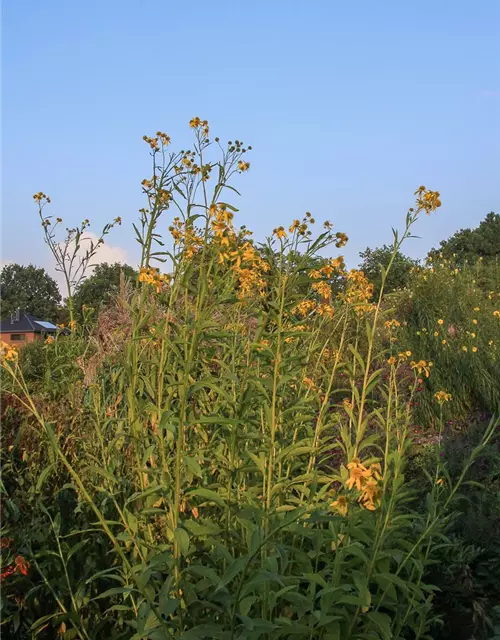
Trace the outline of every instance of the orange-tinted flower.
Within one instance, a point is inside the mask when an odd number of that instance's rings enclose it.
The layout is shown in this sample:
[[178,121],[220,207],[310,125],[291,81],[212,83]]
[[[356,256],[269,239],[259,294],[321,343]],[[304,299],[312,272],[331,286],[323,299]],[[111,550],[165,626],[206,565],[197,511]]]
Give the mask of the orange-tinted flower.
[[346,488],[352,489],[355,485],[358,490],[361,490],[362,484],[362,480],[367,478],[371,476],[371,471],[366,468],[360,461],[356,456],[347,466],[350,473],[350,477],[346,482]]
[[330,507],[335,510],[341,515],[344,516],[347,514],[348,506],[348,501],[346,497],[344,496],[339,496],[335,501],[331,503]]
[[17,570],[23,575],[27,575],[30,567],[30,565],[21,555],[17,555],[15,558],[15,565]]
[[452,397],[452,395],[442,390],[440,391],[435,393],[434,396],[437,401],[441,404],[451,401]]

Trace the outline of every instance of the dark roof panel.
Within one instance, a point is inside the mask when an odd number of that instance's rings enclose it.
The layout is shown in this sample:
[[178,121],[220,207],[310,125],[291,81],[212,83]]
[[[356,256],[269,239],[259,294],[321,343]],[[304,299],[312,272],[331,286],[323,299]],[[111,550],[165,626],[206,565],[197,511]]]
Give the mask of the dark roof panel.
[[8,317],[1,320],[0,323],[0,333],[5,333],[34,332],[39,333],[44,332],[51,333],[57,331],[57,326],[45,321],[21,310],[18,314],[15,313]]

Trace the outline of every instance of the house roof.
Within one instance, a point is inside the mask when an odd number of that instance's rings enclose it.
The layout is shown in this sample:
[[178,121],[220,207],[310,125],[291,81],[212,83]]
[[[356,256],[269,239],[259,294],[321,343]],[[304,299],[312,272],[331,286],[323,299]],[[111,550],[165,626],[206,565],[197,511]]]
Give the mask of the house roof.
[[18,312],[0,321],[0,333],[28,332],[43,333],[41,332],[51,333],[57,331],[57,326],[50,322],[45,321],[30,314],[24,311],[20,310]]

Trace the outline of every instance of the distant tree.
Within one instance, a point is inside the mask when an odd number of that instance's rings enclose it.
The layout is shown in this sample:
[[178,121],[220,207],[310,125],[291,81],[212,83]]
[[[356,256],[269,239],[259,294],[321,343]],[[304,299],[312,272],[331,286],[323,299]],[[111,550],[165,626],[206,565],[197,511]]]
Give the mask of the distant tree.
[[[359,254],[362,259],[359,267],[374,285],[374,297],[378,296],[380,290],[382,278],[382,271],[381,267],[387,268],[392,255],[393,249],[386,245],[382,245],[384,246],[373,249],[368,248]],[[387,277],[384,291],[389,292],[404,288],[408,284],[411,268],[418,264],[418,260],[414,260],[398,251]]]
[[97,309],[102,305],[107,303],[119,290],[121,273],[128,280],[135,280],[138,272],[128,265],[123,265],[117,262],[113,264],[103,263],[96,265],[94,269],[93,274],[83,281],[77,288],[74,295],[74,310],[79,313],[83,305]]
[[462,264],[466,261],[470,262],[474,262],[480,257],[487,261],[500,258],[500,215],[490,211],[480,225],[474,229],[462,229],[457,232],[446,240],[441,241],[440,245],[437,249],[433,249],[429,252],[429,256],[436,260],[441,255],[446,259],[452,260],[457,264]]
[[56,321],[58,316],[58,307],[61,302],[61,295],[57,284],[53,278],[49,276],[43,268],[38,268],[32,265],[25,266],[17,264],[11,264],[2,268],[0,275],[0,288],[1,314],[3,318],[8,316],[19,308],[44,320]]

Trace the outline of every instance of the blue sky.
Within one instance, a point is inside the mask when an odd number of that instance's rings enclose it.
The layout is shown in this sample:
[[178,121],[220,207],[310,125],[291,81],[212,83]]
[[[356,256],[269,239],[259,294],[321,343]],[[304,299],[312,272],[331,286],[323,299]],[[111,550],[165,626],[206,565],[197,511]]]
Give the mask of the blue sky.
[[405,251],[417,257],[461,227],[474,226],[491,210],[500,211],[500,4],[497,0],[465,1],[418,1],[253,0],[249,2],[142,0],[4,0],[2,51],[2,260],[50,266],[31,195],[41,189],[53,198],[52,212],[72,224],[88,216],[95,230],[107,220],[120,215],[125,223],[109,237],[112,257],[123,257],[134,265],[139,253],[130,228],[143,202],[139,181],[150,175],[150,161],[142,136],[160,129],[169,133],[176,148],[184,148],[190,140],[188,122],[195,114],[210,121],[212,133],[224,140],[238,138],[253,146],[250,172],[237,182],[241,190],[239,222],[250,226],[259,240],[274,227],[311,211],[320,220],[328,218],[351,238],[345,252],[351,267],[356,264],[358,251],[390,241],[392,226],[400,226],[418,184],[441,191],[443,206],[435,216],[418,223],[419,240],[412,240]]

